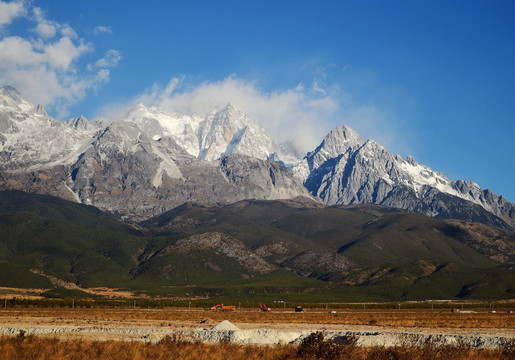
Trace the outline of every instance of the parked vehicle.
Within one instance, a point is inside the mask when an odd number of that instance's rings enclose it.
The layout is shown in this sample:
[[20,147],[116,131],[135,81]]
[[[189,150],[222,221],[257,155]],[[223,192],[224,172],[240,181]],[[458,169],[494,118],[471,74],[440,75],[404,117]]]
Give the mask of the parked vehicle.
[[271,308],[267,307],[264,303],[260,302],[259,301],[259,306],[261,310],[261,311],[266,312],[272,311],[271,310]]
[[218,304],[210,308],[210,310],[214,310],[231,311],[235,311],[236,309],[236,307],[232,305],[230,305]]

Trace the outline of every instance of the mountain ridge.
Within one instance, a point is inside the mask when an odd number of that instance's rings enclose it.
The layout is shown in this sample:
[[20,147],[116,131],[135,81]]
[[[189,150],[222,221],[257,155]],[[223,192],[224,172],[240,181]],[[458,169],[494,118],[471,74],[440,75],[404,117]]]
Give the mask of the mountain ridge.
[[[331,131],[314,151],[307,154],[305,158],[292,169],[294,175],[302,181],[311,194],[320,198],[326,204],[376,203],[418,212],[430,216],[454,217],[474,221],[485,221],[490,224],[512,230],[515,223],[515,206],[507,201],[504,197],[495,194],[489,190],[482,190],[477,184],[461,180],[451,181],[444,175],[418,163],[410,155],[404,159],[398,155],[392,155],[380,144],[372,140],[363,141],[359,135],[347,126],[343,126]],[[449,199],[449,207],[442,198]],[[462,207],[464,211],[457,211],[456,207]],[[495,218],[488,215],[487,213],[493,214]]]
[[436,217],[451,217],[482,222],[511,231],[515,228],[515,206],[502,197],[473,183],[461,180],[451,181],[444,175],[416,162],[413,158],[390,154],[382,145],[372,140],[364,141],[356,131],[347,126],[340,126],[329,132],[318,147],[289,169],[282,166],[281,152],[290,151],[285,157],[291,159],[294,155],[287,145],[278,145],[261,125],[232,104],[205,115],[189,115],[136,104],[121,118],[110,123],[78,117],[62,122],[48,116],[42,107],[27,102],[13,87],[2,87],[0,93],[0,189],[17,189],[55,195],[73,201],[86,203],[139,220],[164,212],[187,201],[197,201],[205,203],[228,203],[246,199],[268,199],[304,197],[314,197],[328,205],[343,204],[373,203],[405,209]]

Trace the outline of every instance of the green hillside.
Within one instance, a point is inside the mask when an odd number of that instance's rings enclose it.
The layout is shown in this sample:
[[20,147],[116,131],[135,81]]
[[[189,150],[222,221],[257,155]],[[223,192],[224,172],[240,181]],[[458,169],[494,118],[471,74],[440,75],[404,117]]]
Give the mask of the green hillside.
[[0,286],[50,289],[49,293],[59,290],[65,281],[84,287],[102,287],[118,288],[155,295],[176,297],[187,296],[229,297],[245,300],[260,294],[263,299],[278,297],[303,301],[376,301],[440,299],[502,299],[515,297],[515,236],[484,225],[454,220],[442,220],[375,205],[325,207],[305,199],[290,201],[244,201],[226,206],[209,206],[185,204],[160,216],[138,224],[128,224],[93,207],[77,204],[48,196],[28,194],[15,191],[0,192]]

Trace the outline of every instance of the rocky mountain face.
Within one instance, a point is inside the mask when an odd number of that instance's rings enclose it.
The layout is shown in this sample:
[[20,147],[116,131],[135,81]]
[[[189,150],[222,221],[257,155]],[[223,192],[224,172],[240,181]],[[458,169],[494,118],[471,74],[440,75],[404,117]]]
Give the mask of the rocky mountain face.
[[[226,256],[235,260],[244,268],[256,273],[264,274],[272,272],[275,268],[254,252],[250,250],[240,241],[232,237],[222,233],[214,232],[195,235],[180,240],[172,246],[165,248],[161,251],[178,254],[187,253],[194,251],[211,251],[217,254]],[[218,267],[208,264],[215,271],[222,271]]]
[[345,204],[375,203],[416,212],[433,217],[456,218],[490,224],[509,230],[515,226],[515,207],[504,198],[488,190],[481,189],[477,184],[461,180],[451,181],[441,173],[432,171],[429,167],[419,164],[411,157],[404,158],[389,153],[383,146],[372,140],[365,141],[351,128],[344,126],[331,131],[319,146],[292,169],[296,177],[302,181],[311,194],[320,198],[328,205]]
[[[196,204],[186,204],[139,224],[147,236],[188,235],[166,251],[181,251],[189,254],[207,249],[235,260],[246,270],[245,274],[266,273],[274,268],[293,272],[303,278],[314,279],[335,285],[358,286],[357,291],[366,292],[372,287],[379,285],[383,291],[398,294],[403,297],[412,292],[418,292],[424,298],[436,296],[440,298],[445,297],[442,291],[451,281],[456,295],[469,296],[472,292],[490,294],[492,281],[483,276],[493,270],[495,278],[505,282],[502,288],[511,293],[513,278],[512,265],[515,259],[514,234],[481,224],[452,219],[437,219],[385,206],[371,204],[324,206],[304,199],[271,201],[247,200],[219,207]],[[216,272],[216,267],[209,264],[205,265]],[[251,263],[258,267],[250,270]]]
[[21,171],[33,171],[45,167],[50,167],[60,164],[73,162],[85,149],[91,137],[69,127],[65,124],[48,116],[43,108],[30,103],[23,99],[15,89],[10,87],[2,87],[0,91],[0,165],[4,170]]
[[240,109],[231,104],[222,109],[214,111],[204,116],[183,114],[178,112],[167,112],[161,109],[153,107],[148,108],[144,105],[139,103],[128,111],[125,118],[121,121],[135,123],[149,136],[155,140],[167,135],[171,138],[189,154],[203,160],[214,161],[225,155],[234,154],[239,154],[264,160],[269,160],[277,157],[278,146],[271,138],[267,131],[256,121],[248,116]]
[[281,165],[293,163],[298,156],[291,145],[276,143],[259,123],[231,104],[204,115],[190,115],[137,104],[114,122],[89,121],[82,116],[62,122],[48,116],[43,108],[29,103],[12,87],[0,87],[0,189],[14,189],[54,195],[77,202],[89,204],[135,219],[143,219],[160,214],[185,202],[216,203],[229,203],[245,199],[286,199],[301,196],[318,199],[329,205],[373,203],[404,209],[435,217],[463,219],[493,225],[512,232],[515,227],[515,207],[505,199],[468,181],[453,181],[408,157],[390,154],[383,146],[372,140],[364,141],[356,131],[344,125],[330,132],[318,147],[289,169]]
[[[3,87],[0,92],[0,189],[16,189],[53,195],[78,202],[89,204],[136,219],[147,218],[173,208],[187,201],[207,203],[227,203],[249,198],[267,199],[290,198],[310,195],[286,168],[267,160],[272,154],[273,143],[266,132],[231,105],[202,119],[183,115],[174,117],[139,105],[129,111],[126,118],[109,124],[88,121],[82,117],[63,122],[50,118],[43,109],[28,102],[13,88]],[[260,133],[261,139],[253,133]]]

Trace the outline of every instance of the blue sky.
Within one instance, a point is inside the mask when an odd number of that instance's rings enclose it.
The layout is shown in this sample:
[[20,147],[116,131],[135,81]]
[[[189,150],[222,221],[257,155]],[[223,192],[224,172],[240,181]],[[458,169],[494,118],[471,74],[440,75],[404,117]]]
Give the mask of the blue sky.
[[162,1],[35,1],[0,1],[0,82],[13,85],[31,101],[44,104],[51,115],[61,119],[82,115],[89,118],[110,116],[135,101],[186,111],[201,111],[231,101],[258,119],[280,140],[293,139],[301,149],[311,149],[335,126],[347,124],[356,129],[365,139],[372,138],[386,146],[390,152],[408,155],[453,179],[471,180],[515,202],[514,170],[515,66],[515,1]]

